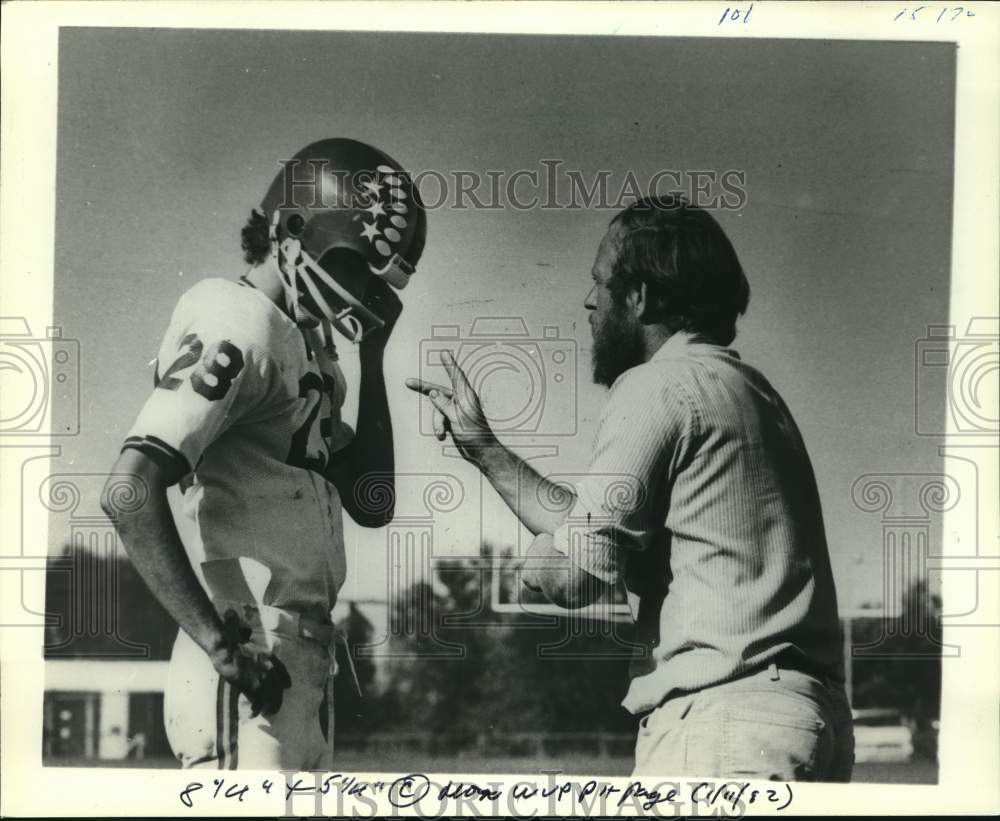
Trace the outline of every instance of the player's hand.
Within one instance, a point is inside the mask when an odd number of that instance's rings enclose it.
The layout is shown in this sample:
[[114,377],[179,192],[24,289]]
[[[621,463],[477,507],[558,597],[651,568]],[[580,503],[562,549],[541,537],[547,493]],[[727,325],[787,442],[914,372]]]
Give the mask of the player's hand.
[[225,614],[224,625],[225,633],[223,641],[211,655],[212,664],[220,676],[245,695],[250,703],[253,717],[261,713],[267,716],[277,713],[282,705],[284,690],[291,687],[291,679],[284,664],[271,653],[254,653],[244,646],[249,641],[252,630],[241,625],[235,612],[230,611]]
[[379,346],[384,346],[388,339],[402,310],[402,303],[392,287],[379,276],[370,275],[367,281],[362,304],[384,321],[384,326],[371,331],[363,337],[361,344],[370,347],[374,345]]
[[258,656],[258,660],[268,669],[254,694],[249,696],[252,716],[262,713],[266,716],[276,714],[282,705],[284,690],[291,688],[292,684],[291,678],[285,666],[278,657],[272,654]]
[[505,574],[509,574],[519,584],[515,584],[519,602],[529,604],[548,603],[542,588],[535,579],[536,569],[528,565],[527,556],[514,556],[505,562],[502,569]]
[[411,378],[406,380],[407,387],[428,397],[434,407],[433,428],[438,441],[443,441],[449,431],[455,444],[466,459],[476,462],[483,449],[498,443],[482,409],[480,399],[450,351],[442,351],[440,357],[452,383],[450,387],[431,383],[421,379]]

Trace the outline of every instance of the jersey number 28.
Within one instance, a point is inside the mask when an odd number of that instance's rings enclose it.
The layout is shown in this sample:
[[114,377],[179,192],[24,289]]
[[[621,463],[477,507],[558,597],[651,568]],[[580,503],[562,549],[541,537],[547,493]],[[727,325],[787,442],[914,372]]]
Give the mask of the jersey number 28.
[[223,398],[228,391],[233,381],[244,366],[244,358],[240,349],[227,340],[220,340],[209,346],[202,357],[203,344],[196,334],[192,333],[182,338],[181,343],[182,352],[162,375],[154,375],[154,387],[169,390],[177,390],[184,380],[175,375],[196,364],[199,365],[190,373],[190,382],[194,391],[209,401],[214,401]]

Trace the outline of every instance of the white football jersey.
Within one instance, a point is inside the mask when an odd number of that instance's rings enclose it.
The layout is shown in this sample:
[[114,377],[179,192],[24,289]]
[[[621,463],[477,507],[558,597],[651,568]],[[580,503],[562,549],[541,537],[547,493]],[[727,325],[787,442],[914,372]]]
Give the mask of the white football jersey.
[[328,615],[346,575],[341,502],[336,489],[322,475],[331,455],[349,443],[354,431],[340,419],[347,386],[333,350],[325,350],[321,329],[301,329],[262,292],[247,284],[210,278],[194,286],[180,298],[158,354],[154,389],[130,431],[123,448],[135,448],[162,464],[176,466],[183,474],[183,502],[174,514],[191,563],[210,596],[230,598],[249,589],[257,603],[320,616]]

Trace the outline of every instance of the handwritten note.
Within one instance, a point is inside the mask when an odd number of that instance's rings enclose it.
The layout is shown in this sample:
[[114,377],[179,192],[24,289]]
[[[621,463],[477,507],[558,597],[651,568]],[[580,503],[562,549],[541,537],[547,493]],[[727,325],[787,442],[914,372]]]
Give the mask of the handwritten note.
[[916,5],[909,7],[903,7],[894,17],[894,22],[906,22],[933,21],[937,23],[948,22],[948,23],[975,16],[975,12],[962,6],[932,6]]
[[[898,8],[892,20],[898,23],[916,22],[951,23],[976,16],[974,9],[958,5],[950,6],[932,6],[917,4]],[[749,23],[754,4],[752,2],[745,6],[726,6],[718,20],[718,26],[732,26],[745,25]]]
[[726,23],[740,23],[744,24],[748,23],[753,7],[752,1],[747,7],[726,7],[718,22],[720,26]]
[[658,782],[560,779],[550,772],[544,780],[482,783],[450,780],[437,783],[423,773],[412,773],[389,780],[366,780],[344,773],[313,773],[305,775],[285,770],[273,779],[250,781],[232,777],[218,777],[205,782],[189,781],[178,793],[179,805],[193,813],[211,812],[219,803],[240,804],[248,799],[272,796],[282,804],[284,817],[303,817],[303,809],[311,809],[314,816],[342,815],[373,817],[404,809],[418,815],[532,815],[540,813],[601,815],[644,814],[660,815],[668,810],[673,815],[710,813],[731,817],[743,816],[752,806],[782,812],[794,802],[792,785],[769,782],[759,787],[748,781],[723,781]]

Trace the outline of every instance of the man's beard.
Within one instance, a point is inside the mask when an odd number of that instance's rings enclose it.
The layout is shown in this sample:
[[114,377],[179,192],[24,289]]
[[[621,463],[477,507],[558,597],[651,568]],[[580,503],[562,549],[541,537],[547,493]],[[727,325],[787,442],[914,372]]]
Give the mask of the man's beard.
[[643,362],[644,344],[639,322],[630,322],[624,311],[614,309],[603,323],[593,329],[592,365],[593,381],[597,384],[610,387],[623,372]]

